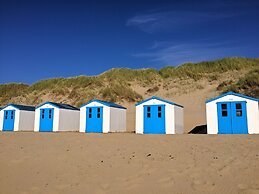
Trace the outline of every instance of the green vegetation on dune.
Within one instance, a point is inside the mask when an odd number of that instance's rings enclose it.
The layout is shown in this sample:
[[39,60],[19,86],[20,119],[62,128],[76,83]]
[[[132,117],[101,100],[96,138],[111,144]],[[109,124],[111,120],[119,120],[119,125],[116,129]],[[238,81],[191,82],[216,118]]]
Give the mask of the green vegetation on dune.
[[123,82],[139,81],[141,83],[139,84],[146,85],[151,84],[155,81],[162,78],[161,77],[157,70],[149,68],[145,69],[135,69],[123,68],[120,68],[116,69],[112,69],[100,75],[100,77],[112,82],[116,81]]
[[123,99],[129,102],[134,102],[139,101],[143,99],[141,95],[137,93],[132,89],[128,86],[123,85],[123,84],[118,83],[109,86],[102,89],[101,90],[100,92],[102,99],[113,102],[117,102]]
[[98,87],[102,86],[102,83],[98,77],[79,76],[78,77],[68,78],[57,78],[45,80],[40,81],[35,83],[30,86],[30,90],[32,91],[37,90],[35,91],[41,90],[43,90],[48,89],[46,90],[53,89],[63,87],[77,87],[85,87],[94,86]]
[[24,84],[20,83],[12,83],[8,84],[2,84],[0,85],[0,103],[3,104],[1,102],[5,102],[8,101],[13,98],[19,96],[26,94],[27,90],[28,92],[29,85]]
[[195,80],[197,80],[205,76],[207,75],[205,74],[220,73],[230,71],[243,69],[247,67],[255,67],[259,65],[259,60],[258,58],[254,59],[242,58],[224,58],[224,59],[213,61],[208,61],[197,63],[189,63],[176,67],[168,67],[162,68],[159,72],[162,77],[167,78],[171,77],[172,78],[178,77],[179,78],[183,78],[187,77],[192,78]]
[[245,75],[241,77],[240,77],[238,81],[234,83],[230,82],[221,83],[218,87],[218,90],[221,90],[223,94],[224,93],[230,91],[241,93],[257,98],[259,98],[259,68],[258,68],[251,71]]
[[220,60],[197,63],[189,63],[176,67],[167,67],[157,70],[149,68],[145,69],[138,69],[118,68],[107,71],[98,76],[81,76],[69,78],[58,78],[42,80],[30,85],[14,83],[0,85],[0,106],[13,102],[32,104],[37,104],[47,100],[70,103],[74,105],[78,106],[93,98],[106,100],[116,102],[122,101],[135,102],[142,100],[144,98],[132,88],[131,84],[137,85],[143,87],[148,87],[147,93],[153,93],[159,91],[162,82],[166,85],[170,84],[172,80],[177,80],[192,79],[196,81],[202,78],[206,78],[209,82],[218,79],[218,75],[229,71],[248,70],[252,70],[248,74],[242,77],[235,83],[231,82],[228,77],[223,83],[219,85],[218,90],[222,92],[229,91],[234,91],[239,92],[253,96],[258,97],[259,76],[258,75],[259,59],[237,58],[226,58]]

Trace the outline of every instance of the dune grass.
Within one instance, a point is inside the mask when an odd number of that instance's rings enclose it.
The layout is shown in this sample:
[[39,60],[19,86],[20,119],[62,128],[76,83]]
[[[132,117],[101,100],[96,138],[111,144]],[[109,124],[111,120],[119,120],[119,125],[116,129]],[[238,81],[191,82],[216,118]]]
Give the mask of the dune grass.
[[71,87],[75,88],[82,87],[94,86],[98,87],[103,85],[102,84],[101,80],[97,77],[81,76],[77,76],[79,77],[67,78],[56,78],[45,80],[40,81],[35,83],[31,85],[29,89],[32,91],[47,90],[54,89],[62,87]]
[[207,75],[208,74],[216,73],[220,73],[230,71],[243,69],[249,67],[255,67],[259,65],[259,59],[239,58],[224,58],[224,59],[213,61],[208,61],[197,63],[189,63],[176,67],[168,67],[162,68],[159,72],[160,75],[165,78],[176,78],[174,77],[183,78],[188,77],[197,80]]
[[101,98],[105,100],[113,102],[117,102],[123,100],[125,100],[129,102],[134,102],[142,100],[143,98],[142,96],[134,91],[129,87],[124,85],[124,84],[117,83],[104,88],[101,90],[100,91]]
[[3,106],[3,102],[7,102],[11,99],[18,96],[25,95],[28,91],[29,85],[24,84],[20,83],[12,83],[8,84],[1,84],[0,87],[0,102]]
[[0,107],[10,102],[11,99],[22,96],[26,99],[26,103],[35,104],[48,99],[64,101],[78,106],[90,99],[94,98],[106,100],[115,102],[123,100],[130,102],[136,102],[141,100],[144,98],[130,87],[132,82],[143,87],[153,88],[157,91],[160,83],[169,83],[174,79],[192,79],[195,81],[206,77],[209,81],[218,79],[218,74],[229,71],[245,69],[251,69],[251,72],[240,78],[237,83],[226,82],[221,84],[217,89],[223,92],[228,91],[235,91],[258,97],[258,80],[259,78],[258,73],[259,59],[239,58],[225,58],[220,60],[200,62],[201,63],[189,63],[174,67],[170,66],[157,70],[149,68],[145,69],[138,69],[118,68],[107,71],[98,76],[80,76],[68,78],[57,78],[42,80],[30,85],[20,83],[0,84]]
[[257,98],[259,98],[259,68],[256,68],[245,75],[241,77],[240,77],[238,81],[234,83],[230,82],[229,83],[221,84],[222,87],[218,87],[218,89],[222,91],[222,93],[224,93],[230,91],[241,93],[243,94]]

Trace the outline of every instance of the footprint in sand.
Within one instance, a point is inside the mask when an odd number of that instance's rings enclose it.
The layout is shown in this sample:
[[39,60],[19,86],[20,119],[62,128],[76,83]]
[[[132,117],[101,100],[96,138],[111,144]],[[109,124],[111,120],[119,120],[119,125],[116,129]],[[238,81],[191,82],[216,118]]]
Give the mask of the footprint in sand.
[[159,185],[161,185],[163,187],[170,187],[175,184],[175,180],[171,177],[164,177],[166,178],[162,178],[158,180]]
[[258,194],[259,192],[259,188],[257,189],[250,189],[244,190],[240,193],[247,194]]
[[40,188],[35,186],[33,187],[31,187],[30,190],[31,192],[29,193],[33,192],[31,193],[36,193],[40,192]]
[[151,175],[154,171],[155,173],[155,169],[145,169],[145,168],[139,172],[138,173],[128,177],[128,178],[124,180],[124,185],[127,187],[132,186],[130,185],[137,183],[135,182],[140,182],[142,180],[146,178],[144,177]]
[[191,184],[191,187],[195,190],[202,190],[200,189],[204,190],[208,191],[208,192],[213,190],[215,185],[215,183],[208,182],[204,180],[200,179],[194,179]]
[[141,185],[137,183],[133,183],[131,184],[130,184],[126,186],[123,187],[128,190],[129,190],[137,188]]
[[24,162],[26,160],[23,158],[19,158],[21,159],[16,159],[9,161],[14,164],[19,164]]
[[108,183],[104,183],[99,186],[104,190],[106,190],[110,188],[110,185]]
[[103,194],[108,193],[108,192],[100,188],[100,189],[95,190],[93,193],[96,194]]
[[63,190],[70,187],[70,184],[59,184],[61,185],[56,185],[55,187],[60,190]]
[[230,171],[231,167],[235,163],[238,161],[236,157],[231,157],[224,160],[223,165],[217,161],[220,159],[216,156],[215,157],[214,155],[213,160],[210,165],[211,166],[214,168],[216,168],[218,172],[222,173],[226,173]]

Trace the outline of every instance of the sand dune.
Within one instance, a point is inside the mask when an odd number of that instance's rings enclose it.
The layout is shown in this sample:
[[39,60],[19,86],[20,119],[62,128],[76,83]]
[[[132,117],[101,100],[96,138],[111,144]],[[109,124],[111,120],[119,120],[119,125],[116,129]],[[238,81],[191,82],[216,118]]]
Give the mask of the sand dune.
[[259,193],[259,135],[253,135],[155,135],[117,134],[91,134],[69,133],[40,133],[26,132],[6,133],[2,132],[0,136],[0,193],[79,193]]

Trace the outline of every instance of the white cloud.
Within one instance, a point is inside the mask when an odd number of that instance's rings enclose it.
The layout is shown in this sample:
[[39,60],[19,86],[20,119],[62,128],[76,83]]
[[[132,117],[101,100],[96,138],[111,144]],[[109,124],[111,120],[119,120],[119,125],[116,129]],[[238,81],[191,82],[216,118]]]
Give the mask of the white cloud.
[[236,46],[233,46],[233,42],[211,43],[204,43],[173,44],[169,42],[166,45],[166,42],[162,42],[159,46],[149,50],[149,52],[138,53],[133,55],[135,57],[147,58],[150,61],[162,64],[163,65],[177,65],[188,62],[197,62],[206,60],[210,60],[223,57],[230,56],[234,56],[239,55],[238,51],[240,48]]
[[147,14],[138,15],[131,18],[127,21],[126,25],[129,26],[135,26],[144,31],[148,33],[152,33],[160,31],[170,31],[182,28],[190,27],[192,25],[208,21],[211,21],[235,16],[234,14],[230,14],[211,12],[206,12],[184,11],[168,11],[166,12],[159,12]]

